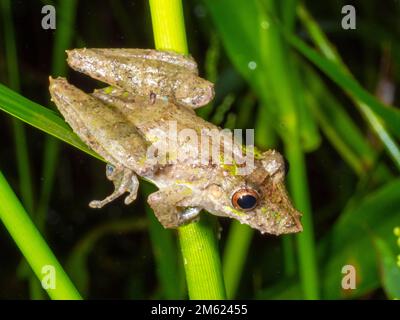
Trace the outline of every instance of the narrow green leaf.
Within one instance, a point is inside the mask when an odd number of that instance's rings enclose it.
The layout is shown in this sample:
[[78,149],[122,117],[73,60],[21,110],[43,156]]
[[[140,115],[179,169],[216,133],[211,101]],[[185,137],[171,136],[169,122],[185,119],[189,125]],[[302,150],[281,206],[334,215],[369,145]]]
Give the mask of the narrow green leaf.
[[240,224],[236,221],[232,221],[230,227],[223,258],[223,272],[226,286],[227,296],[228,299],[234,299],[236,295],[246,260],[248,250],[250,246],[254,230],[245,225]]
[[78,300],[82,299],[80,295],[45,241],[35,226],[16,196],[1,172],[0,173],[0,219],[8,231],[36,275],[39,281],[43,280],[43,270],[47,270],[46,275],[49,271],[49,267],[55,268],[52,271],[57,275],[55,288],[47,288],[46,291],[52,299],[69,299]]
[[[381,282],[384,289],[389,299],[400,299],[400,267],[396,264],[397,257],[390,246],[385,241],[380,238],[376,237],[374,240],[375,245],[378,255],[379,266],[379,270],[381,278]],[[394,242],[394,236],[393,239]]]
[[0,83],[0,109],[21,120],[79,149],[87,153],[92,156],[104,161],[101,157],[87,147],[69,127],[62,118],[58,116],[55,112],[32,101],[13,91]]
[[[332,230],[319,249],[322,258],[330,253],[336,253],[327,262],[323,270],[324,278],[324,297],[330,299],[349,297],[358,297],[365,293],[378,287],[379,283],[378,256],[371,251],[374,237],[378,237],[389,243],[392,239],[392,250],[396,249],[392,231],[394,226],[400,224],[400,178],[389,183],[377,191],[366,196],[362,201],[354,202],[354,205],[346,209],[342,214]],[[357,274],[357,289],[344,291],[341,287],[341,282],[343,275],[340,269],[347,264],[351,264],[356,268]],[[370,254],[365,254],[365,252],[370,252]]]
[[[318,279],[314,245],[313,226],[311,208],[309,197],[307,176],[302,142],[306,140],[310,149],[317,144],[309,141],[307,134],[302,137],[302,130],[308,130],[312,126],[300,124],[301,119],[298,108],[301,107],[301,98],[298,89],[301,83],[294,84],[292,77],[292,68],[296,67],[288,45],[283,40],[279,31],[279,27],[271,21],[264,11],[264,3],[275,17],[278,1],[272,1],[264,2],[256,0],[247,0],[235,1],[234,7],[229,0],[204,0],[230,59],[236,68],[252,87],[262,101],[262,107],[267,110],[259,113],[259,120],[269,117],[268,122],[257,122],[256,131],[271,124],[284,142],[285,153],[291,167],[288,177],[292,197],[296,206],[303,214],[302,220],[304,231],[296,237],[298,244],[301,278],[305,297],[309,299],[318,299]],[[262,137],[256,135],[257,141],[262,141]],[[315,129],[310,135],[315,135],[317,131]],[[315,121],[304,114],[311,121]]]
[[[331,231],[319,242],[318,251],[321,264],[323,296],[324,299],[337,299],[361,297],[381,286],[379,265],[381,261],[380,255],[374,252],[374,239],[378,238],[385,242],[392,251],[398,250],[393,237],[393,227],[400,224],[400,179],[396,179],[360,200],[354,201],[350,200],[354,205],[348,208],[343,212]],[[272,299],[298,299],[301,293],[299,285],[296,281],[289,280],[260,292],[257,298]],[[344,275],[341,270],[347,264],[353,265],[356,270],[356,290],[343,290],[341,284]]]

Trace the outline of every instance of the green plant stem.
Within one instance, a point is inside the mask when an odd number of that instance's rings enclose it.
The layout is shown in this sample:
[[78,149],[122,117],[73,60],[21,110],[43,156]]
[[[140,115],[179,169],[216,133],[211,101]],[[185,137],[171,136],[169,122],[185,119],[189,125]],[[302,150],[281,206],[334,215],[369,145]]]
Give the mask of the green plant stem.
[[[261,41],[263,62],[272,79],[270,86],[275,94],[279,109],[281,120],[285,125],[285,129],[280,132],[284,143],[285,153],[290,164],[291,169],[288,175],[288,179],[292,197],[296,208],[303,214],[302,218],[303,232],[296,235],[298,249],[300,278],[305,299],[319,299],[319,282],[317,270],[317,265],[311,208],[306,168],[303,149],[300,138],[301,130],[300,110],[297,106],[301,105],[301,98],[298,94],[300,83],[296,84],[291,68],[294,68],[292,58],[285,43],[283,42],[277,26],[273,26],[262,30],[263,41]],[[269,13],[277,16],[276,6],[277,1],[264,2],[264,7],[259,5],[260,17],[261,21],[269,21]],[[287,265],[285,269],[291,271],[290,261],[286,261]],[[290,249],[289,245],[286,249]]]
[[150,5],[152,21],[155,46],[158,50],[170,50],[184,54],[188,54],[188,49],[185,30],[183,11],[181,0],[150,0]]
[[[222,273],[221,265],[215,233],[205,217],[204,216],[201,222],[193,223],[179,228],[178,232],[181,246],[186,275],[189,297],[192,299],[225,299],[226,297]],[[162,50],[172,50],[180,53],[187,54],[188,50],[185,31],[184,20],[181,0],[150,0],[150,5],[155,43],[156,48]]]
[[226,295],[221,265],[218,249],[218,245],[213,226],[214,218],[208,216],[202,218],[201,222],[196,222],[180,227],[178,230],[182,253],[185,270],[189,296],[191,300],[204,299],[226,299]]
[[243,225],[236,221],[232,221],[228,237],[227,239],[223,257],[223,273],[226,287],[227,297],[229,299],[234,299],[236,295],[240,279],[247,257],[248,250],[250,246],[254,230],[247,225]]
[[309,197],[309,191],[304,155],[299,144],[286,142],[285,145],[285,151],[291,166],[291,170],[288,176],[293,198],[293,200],[296,206],[302,213],[302,222],[304,230],[299,234],[296,235],[299,256],[300,276],[303,291],[306,299],[319,299],[319,286],[315,245],[313,227],[312,215]]
[[284,270],[285,276],[289,278],[294,276],[296,273],[296,268],[295,249],[293,235],[287,235],[282,237],[282,246],[284,261]]
[[38,231],[9,185],[2,173],[0,171],[0,218],[9,232],[39,280],[43,279],[46,274],[41,272],[44,266],[50,266],[54,267],[55,273],[55,289],[46,289],[51,299],[67,299],[76,300],[82,298],[74,286],[50,249]]

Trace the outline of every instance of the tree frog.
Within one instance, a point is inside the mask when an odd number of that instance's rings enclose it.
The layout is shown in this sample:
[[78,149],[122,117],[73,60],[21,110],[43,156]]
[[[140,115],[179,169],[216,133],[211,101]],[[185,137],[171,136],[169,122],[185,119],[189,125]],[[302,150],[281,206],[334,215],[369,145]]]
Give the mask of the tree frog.
[[[125,204],[130,204],[135,200],[139,185],[138,176],[155,184],[159,190],[149,196],[147,200],[159,221],[166,228],[176,228],[197,219],[202,209],[217,216],[233,218],[264,233],[278,235],[302,231],[301,215],[291,204],[284,184],[285,174],[285,163],[280,153],[274,150],[263,152],[248,152],[254,157],[251,169],[244,174],[237,173],[242,165],[234,161],[227,164],[224,151],[230,150],[242,160],[247,156],[245,148],[234,139],[230,145],[217,141],[218,148],[209,147],[215,137],[229,137],[224,130],[197,116],[194,109],[210,101],[213,96],[213,85],[198,76],[196,63],[192,58],[171,52],[142,49],[76,49],[68,52],[68,63],[75,69],[112,85],[88,94],[69,83],[65,78],[50,78],[50,91],[52,99],[73,130],[85,143],[107,161],[106,176],[115,186],[114,192],[103,200],[92,201],[89,205],[94,208],[99,208],[126,193]],[[205,149],[199,147],[206,136]]]

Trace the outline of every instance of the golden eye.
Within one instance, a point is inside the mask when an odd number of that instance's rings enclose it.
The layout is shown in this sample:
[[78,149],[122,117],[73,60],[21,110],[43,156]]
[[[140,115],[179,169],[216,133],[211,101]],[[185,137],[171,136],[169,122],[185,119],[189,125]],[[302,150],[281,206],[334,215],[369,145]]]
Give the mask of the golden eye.
[[232,205],[237,209],[246,211],[251,210],[255,208],[258,202],[259,197],[257,192],[255,190],[249,189],[240,189],[233,194],[232,199]]

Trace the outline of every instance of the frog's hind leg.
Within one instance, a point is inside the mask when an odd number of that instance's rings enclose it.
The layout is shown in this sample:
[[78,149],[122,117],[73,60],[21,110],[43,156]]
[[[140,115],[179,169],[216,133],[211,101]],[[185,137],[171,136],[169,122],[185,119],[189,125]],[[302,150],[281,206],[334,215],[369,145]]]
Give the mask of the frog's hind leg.
[[[82,67],[82,61],[94,61],[94,59],[102,60],[108,62],[118,60],[124,60],[133,63],[139,63],[142,61],[156,61],[162,64],[168,64],[179,68],[183,68],[186,72],[192,73],[198,76],[198,69],[196,61],[190,55],[185,55],[170,51],[163,51],[151,49],[135,49],[131,48],[125,49],[111,48],[85,48],[81,49],[67,50],[68,58],[68,63],[72,68]],[[87,70],[88,73],[91,70]]]
[[93,208],[100,208],[116,199],[122,195],[126,192],[130,193],[125,199],[125,204],[127,205],[131,203],[136,199],[139,183],[138,179],[136,175],[132,170],[125,168],[117,168],[107,164],[106,171],[107,178],[113,182],[115,188],[113,193],[102,200],[94,200],[89,203],[89,206]]

